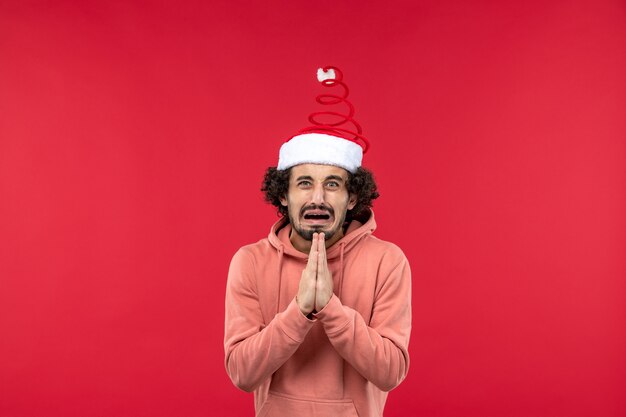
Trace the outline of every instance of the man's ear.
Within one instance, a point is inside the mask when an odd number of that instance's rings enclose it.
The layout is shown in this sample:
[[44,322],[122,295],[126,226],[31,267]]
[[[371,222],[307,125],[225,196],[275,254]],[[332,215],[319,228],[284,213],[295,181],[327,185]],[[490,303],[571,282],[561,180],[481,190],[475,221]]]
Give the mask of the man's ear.
[[356,194],[350,194],[349,196],[349,200],[347,208],[347,210],[352,210],[355,206],[357,202],[358,199]]
[[288,204],[287,200],[285,196],[281,196],[279,199],[282,206],[288,206]]

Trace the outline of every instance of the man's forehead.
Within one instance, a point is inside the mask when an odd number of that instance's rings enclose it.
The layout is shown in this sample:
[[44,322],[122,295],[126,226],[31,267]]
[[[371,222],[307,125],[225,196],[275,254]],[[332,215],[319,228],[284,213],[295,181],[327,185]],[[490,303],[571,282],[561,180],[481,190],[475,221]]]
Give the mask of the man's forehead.
[[291,178],[296,178],[304,176],[316,179],[324,179],[331,176],[339,177],[345,180],[348,178],[348,171],[340,167],[331,165],[315,164],[300,164],[291,168]]

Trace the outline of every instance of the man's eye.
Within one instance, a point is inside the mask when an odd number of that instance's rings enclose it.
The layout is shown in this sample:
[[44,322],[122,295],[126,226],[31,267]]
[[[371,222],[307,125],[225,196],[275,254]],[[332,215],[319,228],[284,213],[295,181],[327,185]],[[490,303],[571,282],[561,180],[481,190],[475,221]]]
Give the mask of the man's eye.
[[339,187],[339,183],[338,182],[330,181],[332,182],[328,182],[327,185],[330,188],[335,188]]
[[298,183],[298,186],[305,187],[307,187],[311,185],[312,184],[308,181],[302,181]]

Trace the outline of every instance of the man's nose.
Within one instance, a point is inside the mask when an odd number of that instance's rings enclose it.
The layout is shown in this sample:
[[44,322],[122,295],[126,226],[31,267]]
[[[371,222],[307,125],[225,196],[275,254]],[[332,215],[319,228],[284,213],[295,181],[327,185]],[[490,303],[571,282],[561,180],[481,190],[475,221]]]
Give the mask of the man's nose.
[[311,202],[315,204],[320,205],[325,202],[324,188],[321,184],[314,187],[312,193],[311,198]]

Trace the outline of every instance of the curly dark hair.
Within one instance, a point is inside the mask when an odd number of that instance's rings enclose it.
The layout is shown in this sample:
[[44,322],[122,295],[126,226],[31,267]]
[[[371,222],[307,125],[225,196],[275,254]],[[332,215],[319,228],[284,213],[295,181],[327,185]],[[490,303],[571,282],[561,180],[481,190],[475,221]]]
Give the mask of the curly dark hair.
[[[355,173],[348,172],[347,189],[349,193],[357,196],[357,202],[353,209],[348,211],[346,215],[346,221],[360,218],[367,214],[372,206],[373,200],[379,197],[375,180],[372,172],[365,168],[359,167]],[[277,208],[277,214],[282,216],[288,219],[288,208],[282,205],[280,201],[280,197],[285,197],[288,191],[291,168],[284,170],[277,170],[276,167],[269,167],[265,173],[262,185],[261,190],[265,195],[265,201],[273,205]]]

